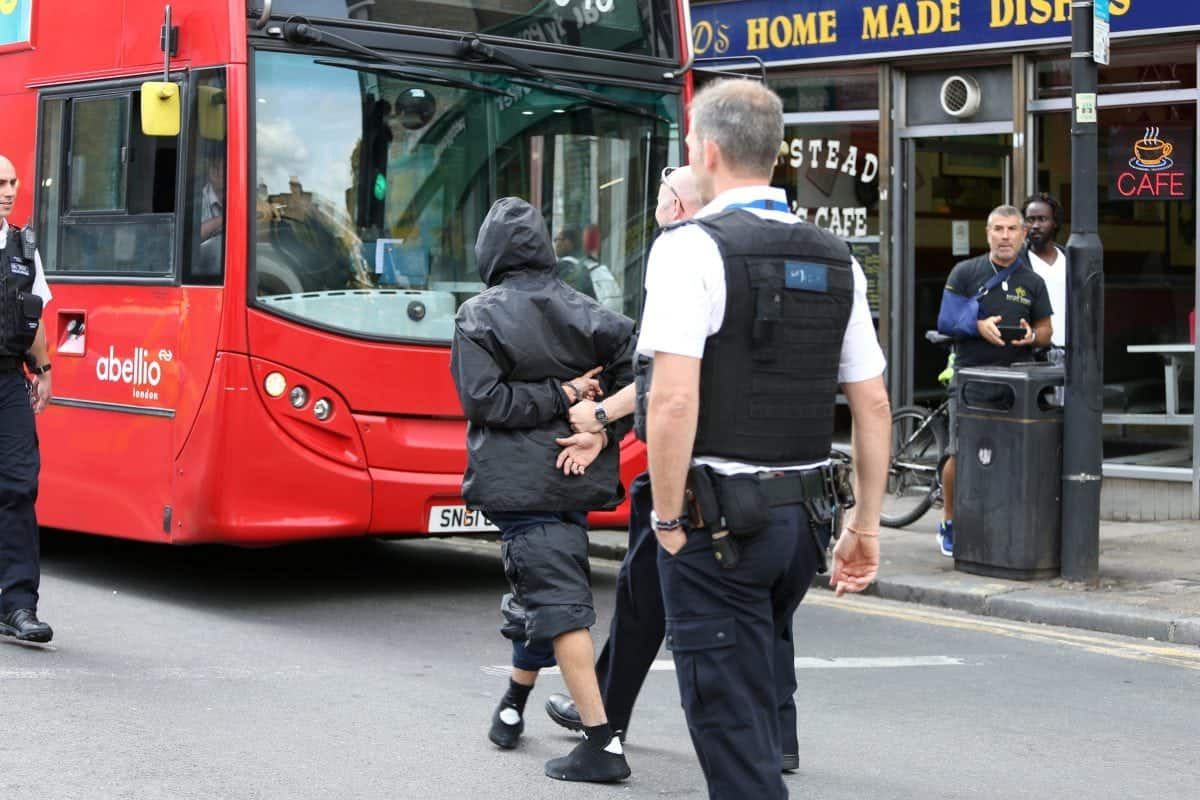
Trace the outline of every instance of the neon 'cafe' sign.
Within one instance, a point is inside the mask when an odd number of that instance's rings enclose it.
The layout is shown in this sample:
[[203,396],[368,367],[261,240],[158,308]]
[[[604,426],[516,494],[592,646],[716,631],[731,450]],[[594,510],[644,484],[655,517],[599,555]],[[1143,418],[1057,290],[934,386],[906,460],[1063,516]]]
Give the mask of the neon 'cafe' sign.
[[1182,132],[1171,131],[1155,126],[1150,126],[1134,131],[1119,129],[1112,137],[1111,177],[1108,198],[1115,200],[1187,200],[1193,196],[1195,178],[1190,137]]

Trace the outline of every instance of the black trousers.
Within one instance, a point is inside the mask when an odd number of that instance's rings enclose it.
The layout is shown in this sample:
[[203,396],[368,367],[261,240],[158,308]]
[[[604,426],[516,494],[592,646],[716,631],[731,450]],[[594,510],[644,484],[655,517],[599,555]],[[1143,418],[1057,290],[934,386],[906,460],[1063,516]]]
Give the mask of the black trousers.
[[[664,638],[666,622],[657,562],[659,548],[649,520],[652,504],[651,487],[648,474],[643,472],[630,485],[631,509],[628,548],[618,575],[616,601],[608,638],[598,658],[596,669],[608,719],[614,729],[627,731],[636,699]],[[817,571],[818,555],[814,548],[799,547],[788,569],[788,576],[780,580],[771,597],[779,622],[773,641],[776,662],[775,679],[781,737],[781,754],[798,754],[797,716],[794,696],[797,686],[794,668],[794,649],[791,619]]]
[[6,614],[16,609],[37,607],[40,578],[38,528],[34,507],[36,500],[40,462],[36,429],[28,389],[23,375],[14,371],[0,373],[0,613]]
[[734,569],[722,569],[714,558],[710,534],[703,529],[690,532],[686,546],[673,557],[659,548],[658,563],[666,615],[667,643],[673,654],[685,717],[712,800],[774,800],[788,797],[781,775],[784,729],[795,737],[794,702],[786,720],[780,688],[786,688],[789,701],[796,687],[791,634],[791,618],[811,582],[819,552],[810,530],[807,513],[800,504],[772,508],[769,528],[751,538],[739,540],[740,562]]

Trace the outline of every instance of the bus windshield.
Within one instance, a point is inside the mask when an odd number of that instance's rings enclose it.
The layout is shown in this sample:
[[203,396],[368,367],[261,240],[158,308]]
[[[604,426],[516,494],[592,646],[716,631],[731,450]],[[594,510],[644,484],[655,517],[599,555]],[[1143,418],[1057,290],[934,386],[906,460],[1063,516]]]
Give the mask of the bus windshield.
[[321,327],[371,338],[443,342],[451,338],[457,305],[483,288],[474,257],[475,234],[492,203],[501,196],[520,196],[542,210],[555,241],[560,277],[608,307],[636,318],[640,311],[644,257],[652,237],[658,176],[678,142],[678,95],[630,88],[584,84],[614,102],[599,104],[527,79],[480,71],[397,69],[336,58],[263,51],[255,55],[255,226],[250,281],[258,307]]
[[278,15],[299,14],[314,18],[341,19],[507,37],[526,41],[643,55],[674,60],[678,46],[674,0],[370,0],[275,0],[273,8]]

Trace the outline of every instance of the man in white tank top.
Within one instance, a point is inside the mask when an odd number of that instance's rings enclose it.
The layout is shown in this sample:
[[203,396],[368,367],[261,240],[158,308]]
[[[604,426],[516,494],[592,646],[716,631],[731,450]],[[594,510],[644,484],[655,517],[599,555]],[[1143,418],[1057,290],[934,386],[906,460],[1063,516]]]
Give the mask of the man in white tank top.
[[1053,314],[1053,329],[1051,344],[1057,348],[1065,348],[1067,325],[1067,304],[1066,300],[1067,266],[1066,254],[1055,241],[1063,223],[1063,211],[1059,202],[1046,192],[1031,195],[1026,201],[1023,208],[1024,221],[1028,231],[1027,239],[1030,264],[1034,270],[1045,282]]

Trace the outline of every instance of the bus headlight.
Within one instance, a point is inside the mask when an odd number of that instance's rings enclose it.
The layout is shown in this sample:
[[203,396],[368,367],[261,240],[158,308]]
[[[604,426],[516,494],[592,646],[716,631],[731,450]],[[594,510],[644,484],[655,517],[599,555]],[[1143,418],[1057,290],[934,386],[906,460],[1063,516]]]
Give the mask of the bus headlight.
[[294,386],[289,395],[289,401],[292,406],[297,409],[301,409],[307,404],[309,397],[308,390],[302,386]]
[[325,421],[329,419],[333,410],[331,401],[325,398],[321,398],[314,403],[313,410],[314,416],[320,421]]
[[287,388],[287,382],[285,376],[279,372],[271,372],[265,377],[264,384],[264,388],[269,397],[276,398],[281,397],[285,392]]

